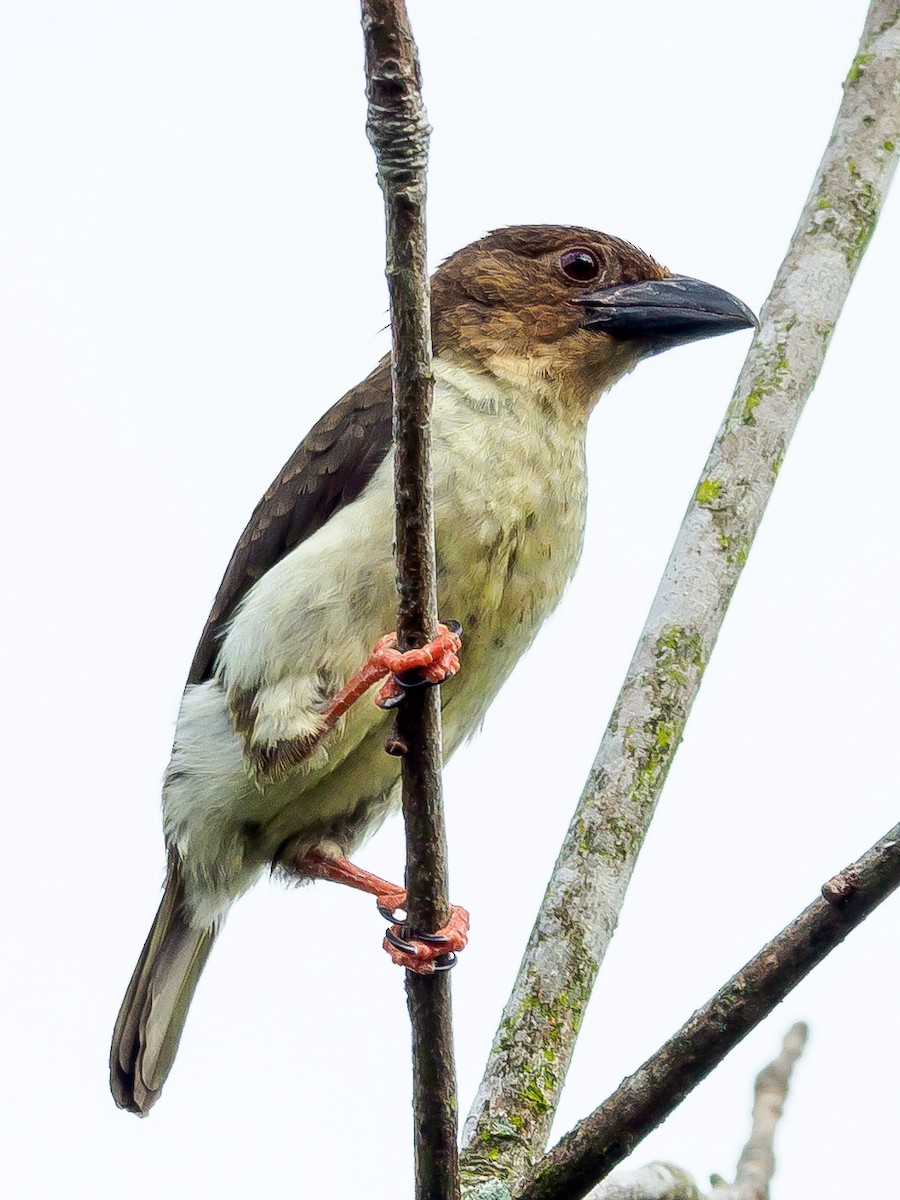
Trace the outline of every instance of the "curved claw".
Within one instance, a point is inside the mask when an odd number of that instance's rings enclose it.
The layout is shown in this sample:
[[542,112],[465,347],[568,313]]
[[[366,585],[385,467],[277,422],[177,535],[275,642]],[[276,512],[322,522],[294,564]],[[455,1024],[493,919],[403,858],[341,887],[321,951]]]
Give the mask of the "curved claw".
[[411,936],[417,941],[432,945],[450,945],[450,940],[446,935],[425,933],[414,930]]
[[[377,910],[380,915],[392,925],[399,925],[404,923],[406,915],[405,910],[401,907],[392,908],[382,903],[377,903]],[[397,913],[402,913],[402,916],[398,916]]]
[[[444,972],[452,969],[458,961],[458,956],[453,950],[441,955],[422,964],[422,972],[433,973]],[[397,950],[406,955],[413,957],[417,955],[418,949],[415,944],[400,937],[390,927],[385,933],[385,941]],[[432,944],[448,944],[448,938],[438,935],[415,933],[416,941]],[[407,969],[414,970],[412,966],[406,963]]]
[[415,955],[417,947],[412,943],[403,939],[398,935],[394,933],[393,928],[389,928],[385,933],[385,940],[396,949],[406,954]]
[[[393,674],[394,684],[404,692],[423,687],[438,686],[445,680],[431,679],[423,674],[421,668],[415,668],[409,671]],[[402,692],[400,696],[387,698],[380,706],[384,708],[396,706],[402,699]]]
[[380,642],[376,648],[384,665],[391,669],[390,676],[376,697],[376,704],[383,709],[389,709],[399,706],[406,691],[440,684],[457,673],[460,667],[458,655],[461,645],[462,624],[456,621],[449,620],[439,624],[437,636],[424,647],[404,652],[397,651],[394,643],[388,644],[396,635],[389,635]]
[[[395,919],[385,934],[384,946],[395,963],[416,973],[427,974],[451,969],[455,964],[458,952],[466,946],[469,927],[469,913],[459,906],[451,905],[448,923],[440,930],[434,933],[421,933],[414,929],[404,938],[400,922]],[[387,918],[396,914],[397,910],[405,905],[405,900],[399,902],[392,897],[383,896],[379,901],[379,912]]]

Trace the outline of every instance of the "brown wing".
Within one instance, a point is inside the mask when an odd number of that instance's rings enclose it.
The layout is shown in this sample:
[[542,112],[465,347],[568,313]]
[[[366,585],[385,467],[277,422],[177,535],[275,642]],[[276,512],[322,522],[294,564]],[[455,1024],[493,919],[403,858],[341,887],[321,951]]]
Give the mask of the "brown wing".
[[389,450],[392,436],[392,405],[389,356],[374,371],[327,412],[308,433],[257,506],[236,547],[217,594],[191,666],[187,684],[201,683],[212,676],[221,636],[237,605],[255,582],[288,553],[327,522],[333,514],[360,494]]

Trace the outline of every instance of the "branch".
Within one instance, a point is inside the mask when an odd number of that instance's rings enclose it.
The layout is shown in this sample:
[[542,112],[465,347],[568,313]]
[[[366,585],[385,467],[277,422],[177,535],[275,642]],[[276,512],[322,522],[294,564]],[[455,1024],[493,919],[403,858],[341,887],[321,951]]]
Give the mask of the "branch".
[[589,1193],[588,1200],[767,1200],[775,1166],[773,1147],[776,1128],[783,1113],[793,1067],[804,1049],[808,1034],[807,1025],[798,1022],[786,1033],[780,1054],[760,1072],[755,1082],[751,1134],[739,1161],[734,1185],[714,1181],[708,1197],[686,1172],[668,1163],[654,1163],[632,1172],[620,1172],[600,1183]]
[[[368,106],[367,132],[375,153],[386,208],[387,266],[392,328],[395,465],[396,551],[399,597],[397,628],[400,649],[422,645],[436,634],[437,619],[430,427],[432,392],[429,285],[426,265],[425,204],[429,128],[422,100],[418,55],[403,0],[362,0]],[[409,691],[398,711],[394,748],[403,747],[402,790],[407,849],[408,924],[424,931],[439,929],[448,918],[446,848],[442,809],[440,704],[436,688]],[[424,977],[406,971],[406,989],[412,1028],[416,1193],[419,1200],[454,1200],[459,1194],[455,1074],[453,1058],[449,979],[444,973]]]
[[776,1130],[783,1112],[794,1065],[804,1050],[808,1036],[808,1027],[802,1023],[797,1023],[786,1033],[780,1054],[759,1073],[755,1082],[751,1134],[739,1160],[734,1184],[714,1183],[711,1200],[768,1200],[771,1181],[775,1170],[774,1142]]
[[590,1193],[589,1200],[709,1200],[690,1176],[679,1168],[667,1163],[653,1163],[632,1172],[621,1172],[603,1182]]
[[[704,1079],[717,1064],[856,926],[900,884],[900,825],[896,826],[861,858],[825,884],[821,895],[774,938],[633,1075],[625,1080],[612,1096],[564,1137],[512,1191],[516,1200],[578,1200],[603,1178]],[[750,1179],[745,1164],[744,1179]]]
[[519,1178],[544,1148],[574,1048],[580,1021],[614,931],[632,872],[728,606],[770,496],[794,428],[819,373],[833,329],[877,221],[896,162],[895,146],[900,145],[900,90],[898,74],[900,4],[895,0],[873,0],[833,131],[788,252],[776,278],[727,413],[684,521],[549,883],[464,1132],[464,1173],[469,1181]]
[[[710,1194],[703,1192],[687,1171],[669,1163],[655,1162],[633,1171],[619,1172],[598,1183],[587,1196],[587,1200],[768,1200],[768,1188],[774,1173],[775,1163],[773,1149],[775,1131],[782,1115],[793,1067],[804,1049],[808,1034],[806,1025],[798,1022],[786,1033],[780,1054],[759,1073],[755,1083],[751,1135],[739,1159],[736,1182],[732,1185],[714,1177]],[[496,1181],[478,1186],[468,1194],[467,1200],[512,1200],[510,1191]]]

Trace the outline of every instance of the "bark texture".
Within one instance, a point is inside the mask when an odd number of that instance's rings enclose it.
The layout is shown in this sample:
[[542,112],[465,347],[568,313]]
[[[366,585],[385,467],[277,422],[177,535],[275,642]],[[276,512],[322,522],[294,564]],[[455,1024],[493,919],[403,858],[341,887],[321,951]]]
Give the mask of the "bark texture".
[[770,496],[796,423],[819,374],[833,329],[877,221],[896,162],[900,135],[900,6],[895,0],[873,0],[832,134],[786,256],[776,278],[730,404],[685,518],[547,889],[464,1132],[463,1164],[466,1181],[521,1178],[545,1147],[587,1001],[612,936],[632,872],[729,603]]
[[[512,1191],[515,1200],[580,1200],[634,1149],[635,1145],[672,1112],[698,1083],[856,926],[900,884],[900,827],[896,826],[858,860],[825,884],[821,895],[721,988],[689,1021],[603,1103],[560,1141]],[[768,1187],[767,1165],[761,1172],[745,1153],[737,1174],[742,1190],[729,1193],[744,1200],[766,1194],[750,1186]]]
[[[785,1105],[793,1068],[802,1052],[808,1035],[806,1025],[799,1023],[791,1027],[784,1039],[780,1054],[760,1072],[755,1082],[751,1134],[740,1158],[734,1185],[714,1176],[709,1193],[703,1191],[687,1172],[669,1163],[652,1163],[634,1171],[620,1172],[604,1180],[589,1192],[586,1200],[768,1200],[768,1190],[774,1171],[774,1136]],[[509,1188],[495,1181],[479,1186],[472,1195],[481,1200],[512,1200]]]
[[[421,79],[418,56],[403,0],[362,0],[362,20],[365,44],[368,109],[367,132],[376,155],[378,176],[385,200],[387,235],[387,278],[390,297],[394,407],[398,644],[403,650],[423,645],[437,633],[436,588],[430,426],[432,395],[430,314],[425,228],[426,170],[430,130],[421,97]],[[392,751],[403,748],[402,786],[407,848],[408,919],[410,928],[432,933],[447,921],[447,859],[442,806],[440,706],[436,688],[421,688],[408,693],[399,709]],[[449,977],[445,974],[422,976],[405,972],[413,1043],[413,1093],[416,1194],[418,1200],[454,1200],[459,1194],[456,1085],[453,1056]]]

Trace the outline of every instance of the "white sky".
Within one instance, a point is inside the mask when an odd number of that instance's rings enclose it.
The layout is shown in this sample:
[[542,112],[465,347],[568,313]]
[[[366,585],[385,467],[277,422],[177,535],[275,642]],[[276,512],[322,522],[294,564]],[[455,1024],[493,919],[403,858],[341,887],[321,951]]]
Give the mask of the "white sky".
[[[383,924],[366,898],[323,884],[295,893],[264,884],[236,907],[203,979],[166,1095],[145,1123],[115,1110],[106,1088],[108,1039],[121,995],[156,905],[163,864],[157,797],[184,675],[230,550],[257,498],[316,417],[369,369],[386,347],[382,209],[364,124],[361,38],[356,3],[33,1],[5,6],[0,52],[0,387],[5,398],[6,823],[4,1129],[13,1134],[0,1177],[20,1197],[233,1197],[268,1193],[387,1199],[410,1194],[409,1037],[401,976],[379,948]],[[894,195],[866,258],[746,569],[672,773],[589,1014],[558,1120],[560,1133],[601,1100],[837,871],[896,821],[898,409],[896,342],[900,198]],[[758,309],[779,263],[828,135],[866,8],[865,0],[645,0],[641,3],[413,0],[433,133],[429,220],[433,261],[499,224],[578,221],[636,241],[671,267],[726,287]],[[748,339],[744,334],[683,349],[645,364],[606,399],[592,421],[592,500],[584,563],[567,599],[492,710],[483,733],[445,773],[454,898],[473,910],[473,940],[454,976],[461,1108],[467,1110],[546,879],[680,521],[731,391]],[[747,1131],[752,1078],[795,1018],[809,1019],[813,1033],[781,1128],[775,1198],[883,1194],[884,1159],[897,1145],[898,901],[881,909],[635,1153],[633,1163],[666,1158],[697,1174],[730,1173]],[[380,875],[402,876],[402,830],[394,820],[358,857]],[[598,650],[590,683],[575,645],[588,630]]]

